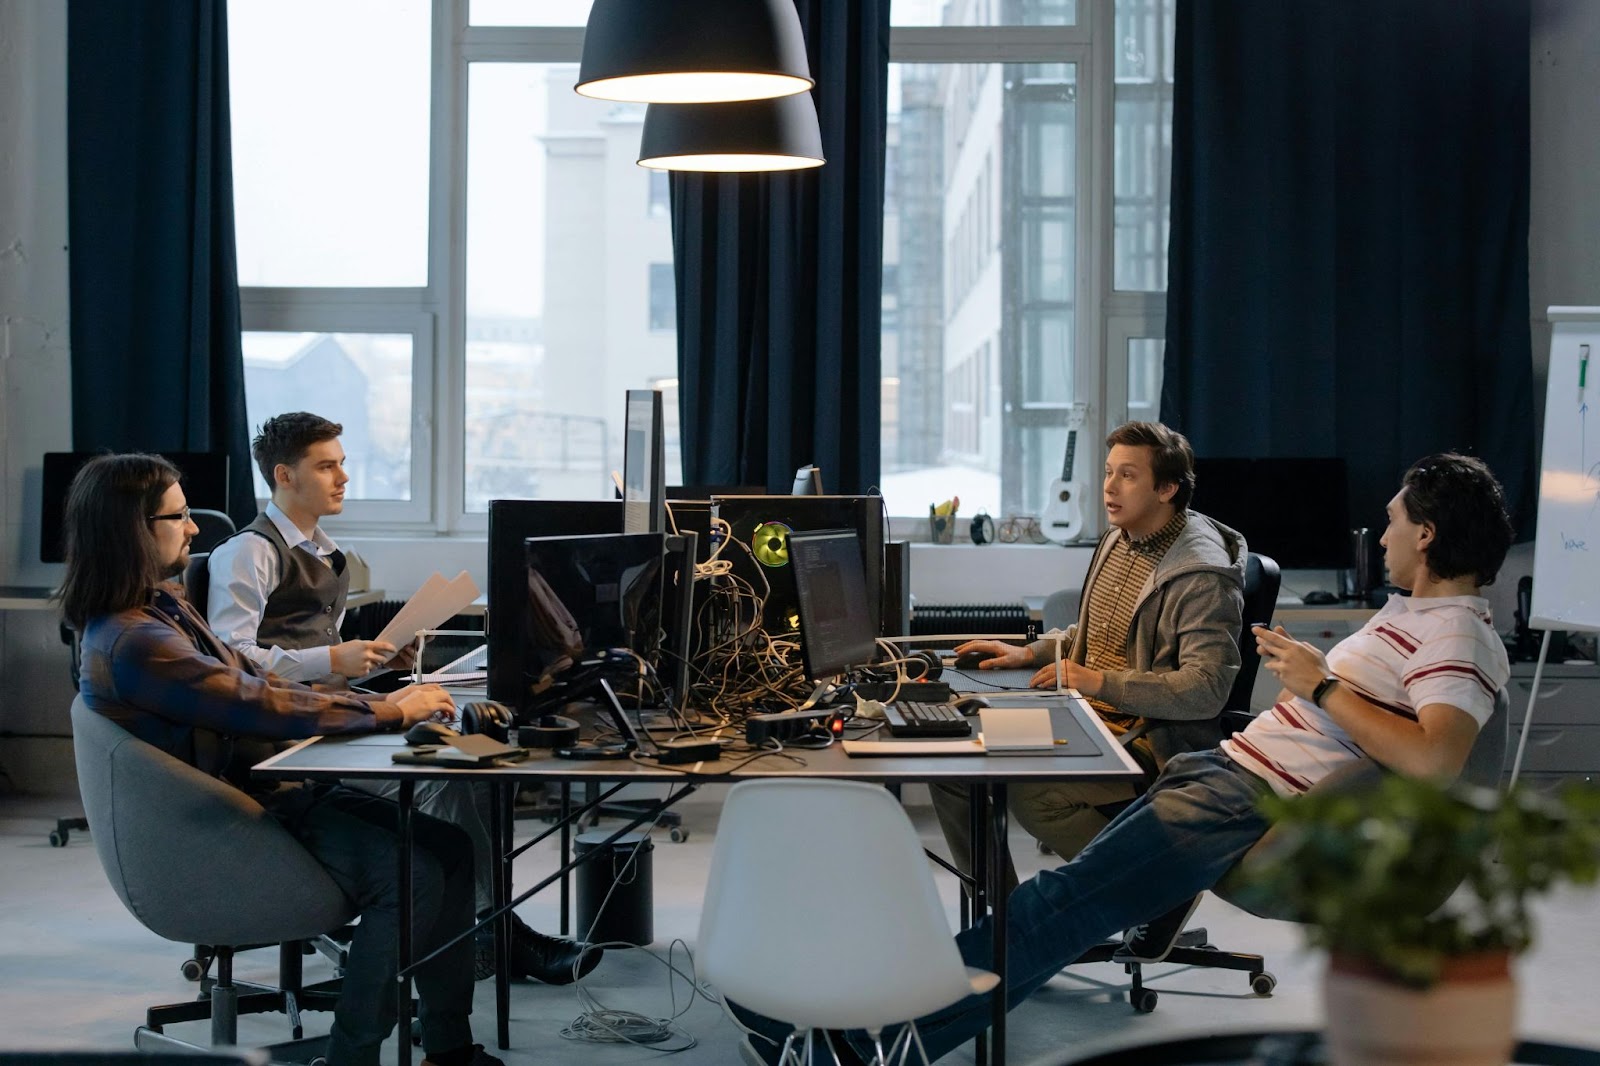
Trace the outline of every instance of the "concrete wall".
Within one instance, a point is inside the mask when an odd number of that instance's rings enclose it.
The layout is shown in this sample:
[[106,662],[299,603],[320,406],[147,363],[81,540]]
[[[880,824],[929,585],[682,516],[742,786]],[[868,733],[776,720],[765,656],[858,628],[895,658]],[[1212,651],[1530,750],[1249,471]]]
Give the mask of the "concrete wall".
[[[70,447],[65,117],[65,5],[52,0],[0,0],[0,352],[0,452],[6,476],[0,498],[0,585],[54,585],[61,569],[36,561],[40,455]],[[1547,304],[1600,304],[1600,202],[1594,176],[1600,173],[1600,128],[1591,120],[1600,78],[1600,5],[1586,0],[1536,0],[1532,46],[1531,289],[1534,326],[1534,364],[1541,395],[1548,336],[1541,317]],[[54,615],[48,612],[0,612],[0,733],[65,733],[71,692],[66,649],[57,642]],[[948,564],[930,548],[915,555],[914,590],[925,602],[986,600],[1048,591],[1082,572],[1081,553],[995,547]],[[369,537],[343,537],[373,564],[375,583],[404,595],[433,569],[470,569],[482,577],[484,541],[465,539]],[[33,791],[72,789],[69,746],[55,739],[0,739],[0,791],[14,785]],[[1493,596],[1502,625],[1510,625],[1509,600],[1517,574],[1528,569],[1532,552],[1518,552]],[[981,588],[967,582],[981,574]]]

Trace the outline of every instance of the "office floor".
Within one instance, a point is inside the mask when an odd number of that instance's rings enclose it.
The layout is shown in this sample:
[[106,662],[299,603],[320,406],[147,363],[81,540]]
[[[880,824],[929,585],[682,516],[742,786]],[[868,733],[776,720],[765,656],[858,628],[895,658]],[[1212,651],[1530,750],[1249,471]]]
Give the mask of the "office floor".
[[[60,799],[0,796],[0,1045],[7,1048],[128,1047],[145,1005],[190,997],[196,988],[179,976],[183,947],[157,939],[129,916],[109,889],[87,835],[75,835],[67,848],[50,848],[45,837],[58,814],[71,813]],[[1218,944],[1264,953],[1280,984],[1270,999],[1250,996],[1242,974],[1157,967],[1148,981],[1162,996],[1154,1014],[1134,1014],[1121,995],[1122,969],[1108,965],[1076,968],[1053,982],[1012,1015],[1010,1062],[1050,1064],[1084,1048],[1259,1026],[1312,1025],[1318,1021],[1317,987],[1320,959],[1301,951],[1296,927],[1252,918],[1208,896],[1198,915]],[[1539,947],[1520,964],[1522,1033],[1600,1046],[1600,1019],[1592,993],[1600,972],[1600,892],[1568,890],[1539,905]],[[718,808],[709,788],[683,807],[691,839],[675,845],[658,832],[653,853],[656,953],[663,956],[672,937],[693,941]],[[657,1051],[625,1046],[577,1045],[559,1035],[585,1008],[574,989],[513,985],[510,1064],[582,1062],[599,1066],[660,1060]],[[678,978],[669,992],[667,968],[641,950],[611,952],[584,985],[605,1007],[662,1017],[689,1004],[689,985]],[[725,1066],[739,1064],[738,1034],[717,1007],[700,998],[677,1021],[698,1044],[679,1061]],[[241,1019],[241,1040],[269,1041],[287,1035],[280,1016]],[[479,1038],[492,1045],[493,983],[479,984],[476,1017]],[[238,976],[270,979],[273,955],[259,951],[239,957]],[[551,868],[552,852],[541,845],[519,860],[519,881]],[[520,913],[539,929],[556,928],[554,904],[529,902]],[[930,844],[939,835],[930,810],[910,794],[911,812]],[[1012,847],[1025,871],[1043,859],[1020,837]],[[941,875],[941,888],[954,916],[955,884]],[[325,1031],[328,1015],[308,1014],[308,1031]],[[321,960],[308,960],[308,978],[323,973]],[[969,1049],[944,1061],[971,1063]],[[203,1023],[198,1023],[185,1027],[204,1040]],[[384,1062],[396,1061],[392,1040]]]

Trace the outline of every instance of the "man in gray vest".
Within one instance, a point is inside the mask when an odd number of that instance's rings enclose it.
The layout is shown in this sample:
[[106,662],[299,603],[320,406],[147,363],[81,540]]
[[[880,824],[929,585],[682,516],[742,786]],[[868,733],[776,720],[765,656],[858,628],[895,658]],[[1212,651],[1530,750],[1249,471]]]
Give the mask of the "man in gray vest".
[[[386,642],[338,639],[350,581],[343,552],[319,526],[320,518],[341,513],[349,477],[344,468],[345,455],[339,441],[343,426],[310,413],[293,412],[267,420],[252,443],[252,454],[272,493],[264,512],[210,554],[206,618],[218,638],[261,669],[290,680],[341,688],[395,657],[398,649]],[[469,782],[430,782],[417,785],[416,798],[422,811],[462,827],[472,839],[476,855],[476,902],[480,916],[492,909],[492,848],[486,824],[487,790]],[[574,941],[540,934],[513,916],[512,972],[554,984],[566,984],[593,968],[602,953]],[[481,936],[477,946],[477,977],[492,975],[492,936]],[[349,782],[351,786],[390,797],[397,792],[397,782]]]

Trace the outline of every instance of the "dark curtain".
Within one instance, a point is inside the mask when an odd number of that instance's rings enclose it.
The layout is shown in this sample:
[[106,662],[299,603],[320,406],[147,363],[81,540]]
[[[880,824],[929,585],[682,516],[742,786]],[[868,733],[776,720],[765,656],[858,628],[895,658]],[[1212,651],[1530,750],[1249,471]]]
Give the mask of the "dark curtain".
[[[1354,525],[1382,525],[1382,509],[1409,463],[1429,452],[1454,448],[1481,456],[1501,478],[1519,528],[1529,532],[1535,495],[1528,277],[1529,145],[1529,13],[1527,4],[1502,0],[1465,4],[1452,0],[1235,0],[1227,4],[1178,0],[1171,232],[1163,419],[1188,434],[1201,456],[1345,457]],[[1261,487],[1293,494],[1314,486]]]
[[68,123],[71,339],[73,437],[75,450],[224,451],[230,456],[229,514],[240,524],[256,515],[249,460],[233,212],[225,3],[221,0],[164,0],[158,6],[114,0],[71,0],[68,25]]
[[877,484],[880,464],[880,320],[889,0],[797,0],[813,75],[826,164],[814,170],[768,175],[673,174],[672,199],[677,298],[682,456],[685,483],[762,484],[787,493],[797,466],[816,463],[828,492],[859,493]]

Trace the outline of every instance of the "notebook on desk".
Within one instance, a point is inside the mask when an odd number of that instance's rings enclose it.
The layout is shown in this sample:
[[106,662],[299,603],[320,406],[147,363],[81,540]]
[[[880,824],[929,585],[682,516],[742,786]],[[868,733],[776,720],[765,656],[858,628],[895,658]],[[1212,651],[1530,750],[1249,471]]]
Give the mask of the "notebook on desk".
[[[846,754],[852,757],[903,757],[991,755],[997,757],[1026,755],[1060,757],[1090,757],[1103,754],[1100,740],[1085,729],[1071,708],[1063,702],[1043,703],[1030,701],[1019,706],[980,709],[980,718],[985,724],[983,734],[975,738],[895,740],[846,740],[841,745]],[[1041,745],[1037,747],[1022,748],[1015,746],[1018,742],[1002,725],[998,734],[1001,747],[994,749],[985,746],[990,727],[985,716],[997,711],[1017,710],[1048,715],[1049,743],[1043,743],[1037,730],[1021,742]]]

